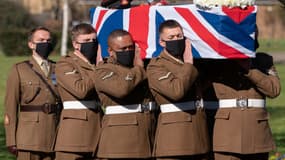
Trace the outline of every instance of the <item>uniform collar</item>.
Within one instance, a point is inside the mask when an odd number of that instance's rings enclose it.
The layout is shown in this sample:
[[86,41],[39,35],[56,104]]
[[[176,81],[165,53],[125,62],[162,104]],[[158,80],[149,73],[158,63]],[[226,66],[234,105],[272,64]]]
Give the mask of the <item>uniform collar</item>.
[[86,62],[80,58],[80,57],[73,53],[71,53],[70,56],[74,61],[78,62],[79,65],[85,68],[92,69],[94,69],[95,65],[96,64],[92,64],[88,62]]
[[[34,56],[31,56],[29,60],[29,62],[32,66],[33,69],[44,76],[45,78],[46,76],[42,70],[40,64],[38,63],[43,63],[41,62],[43,61],[39,62],[34,58]],[[50,68],[49,75],[51,73],[51,69]]]
[[48,60],[42,59],[42,58],[38,56],[33,54],[32,57],[39,66],[41,66],[43,62],[48,62]]
[[177,58],[176,58],[171,55],[165,50],[163,50],[160,55],[159,57],[166,59],[172,62],[180,64],[184,64],[185,63],[181,60]]

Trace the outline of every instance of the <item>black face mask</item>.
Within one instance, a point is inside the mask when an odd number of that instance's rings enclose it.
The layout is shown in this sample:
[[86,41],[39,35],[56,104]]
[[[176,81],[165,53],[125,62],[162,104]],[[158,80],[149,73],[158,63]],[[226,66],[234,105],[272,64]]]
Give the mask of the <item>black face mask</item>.
[[80,51],[90,63],[95,64],[96,62],[97,53],[98,47],[98,43],[95,39],[95,41],[83,43],[80,43],[81,45]]
[[128,50],[130,51],[126,51],[116,52],[117,60],[118,63],[122,65],[127,67],[131,67],[133,66],[133,62],[135,54],[135,50]]
[[36,50],[35,50],[38,54],[40,56],[44,59],[48,59],[47,58],[53,49],[52,44],[48,42],[43,42],[45,43],[36,43]]
[[177,40],[165,41],[166,43],[166,49],[172,56],[177,57],[182,56],[184,52],[185,48],[185,39],[183,38],[184,39]]

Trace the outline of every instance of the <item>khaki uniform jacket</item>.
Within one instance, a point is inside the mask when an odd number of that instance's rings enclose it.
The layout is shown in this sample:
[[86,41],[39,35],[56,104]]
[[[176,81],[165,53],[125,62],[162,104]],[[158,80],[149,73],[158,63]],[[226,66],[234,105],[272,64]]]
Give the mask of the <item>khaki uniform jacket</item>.
[[18,149],[25,150],[39,151],[46,152],[52,152],[53,144],[56,132],[56,114],[52,113],[48,114],[40,111],[30,111],[28,112],[24,111],[20,111],[20,107],[25,105],[34,106],[43,106],[45,103],[50,104],[56,104],[56,99],[51,92],[44,83],[29,66],[29,63],[35,71],[41,74],[50,85],[56,94],[57,90],[53,84],[55,81],[54,72],[55,64],[49,60],[50,67],[50,71],[47,78],[40,67],[34,59],[30,57],[30,60],[25,62],[21,62],[13,66],[11,71],[8,77],[7,84],[6,96],[5,101],[5,118],[4,120],[6,132],[6,145],[9,146],[16,145]]
[[[194,110],[180,112],[160,113],[158,121],[156,135],[155,139],[154,154],[156,157],[177,156],[184,156],[205,153],[209,151],[209,140],[206,121],[206,117],[204,111],[200,109]],[[147,72],[150,88],[157,103],[161,105],[164,104],[184,102],[196,100],[195,88],[192,86],[198,74],[196,68],[191,64],[182,62],[175,59],[165,52],[162,52],[160,56],[151,60],[150,64],[148,65]]]
[[[270,128],[268,123],[269,115],[266,108],[220,108],[215,117],[216,118],[214,130],[214,151],[231,152],[235,153],[248,154],[268,152],[276,148],[275,146]],[[244,74],[230,67],[230,65],[224,64],[228,67],[221,67],[225,70],[221,70],[213,84],[218,98],[221,99],[239,99],[237,98],[265,99],[265,97],[276,97],[280,92],[280,88],[279,77],[265,74],[256,69],[251,69],[248,74]]]
[[[98,144],[100,132],[101,115],[101,111],[100,106],[97,106],[97,110],[85,109],[63,109],[61,115],[57,137],[55,149],[56,151],[79,152],[94,152]],[[74,54],[71,54],[64,57],[57,62],[56,74],[58,78],[59,90],[61,98],[63,103],[66,101],[98,101],[98,98],[93,81],[94,75],[95,66],[85,62]]]
[[[103,119],[102,130],[98,152],[98,157],[103,158],[147,158],[151,157],[152,143],[154,135],[154,127],[155,121],[154,114],[150,112],[143,112],[141,113],[133,113],[113,114],[105,115]],[[104,107],[108,106],[138,104],[142,104],[151,101],[150,91],[147,85],[146,74],[143,67],[136,66],[132,68],[127,68],[115,63],[112,59],[108,59],[108,63],[102,64],[96,68],[96,88]]]

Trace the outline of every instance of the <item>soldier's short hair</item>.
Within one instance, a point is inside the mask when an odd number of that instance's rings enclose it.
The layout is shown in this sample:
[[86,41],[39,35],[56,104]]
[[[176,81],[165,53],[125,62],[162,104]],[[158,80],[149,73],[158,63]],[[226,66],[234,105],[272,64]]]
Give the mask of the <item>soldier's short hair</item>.
[[127,35],[131,36],[131,34],[129,32],[122,29],[118,29],[113,31],[109,34],[108,39],[108,46],[110,46],[113,39],[117,38],[118,37],[126,36]]
[[28,32],[28,40],[29,42],[33,40],[32,39],[34,35],[35,32],[41,30],[46,31],[50,33],[51,33],[49,29],[43,26],[40,26],[36,27],[32,29]]
[[182,29],[182,26],[176,21],[172,19],[171,20],[167,20],[160,24],[159,29],[159,33],[161,34],[165,28],[174,28],[178,27]]
[[73,41],[80,35],[87,34],[96,33],[95,29],[89,24],[85,23],[81,23],[73,27],[71,32],[72,36],[71,37]]

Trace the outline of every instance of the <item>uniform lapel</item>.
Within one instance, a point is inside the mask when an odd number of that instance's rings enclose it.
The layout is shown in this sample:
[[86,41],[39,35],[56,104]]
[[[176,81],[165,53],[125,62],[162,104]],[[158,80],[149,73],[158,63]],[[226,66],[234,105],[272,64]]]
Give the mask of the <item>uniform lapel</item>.
[[44,73],[37,62],[36,61],[32,56],[30,59],[30,62],[28,62],[32,65],[32,69],[41,74],[41,76],[46,77]]

